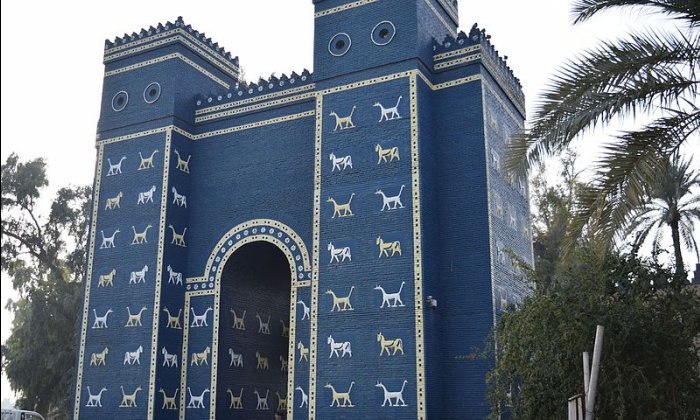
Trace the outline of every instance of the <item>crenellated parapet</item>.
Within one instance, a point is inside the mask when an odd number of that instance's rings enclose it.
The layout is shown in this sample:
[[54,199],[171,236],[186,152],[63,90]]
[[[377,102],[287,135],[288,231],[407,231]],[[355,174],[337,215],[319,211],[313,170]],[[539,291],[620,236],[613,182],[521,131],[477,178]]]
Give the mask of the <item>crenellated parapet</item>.
[[507,56],[501,56],[490,40],[491,36],[474,24],[468,35],[461,30],[456,37],[446,36],[443,41],[434,45],[433,65],[434,71],[442,71],[470,64],[474,62],[481,62],[493,78],[497,80],[516,106],[524,116],[525,102],[521,83],[507,63]]
[[314,83],[312,73],[305,69],[299,74],[293,72],[289,75],[283,74],[278,77],[273,75],[266,79],[261,78],[256,82],[244,82],[237,84],[229,90],[208,95],[203,95],[196,98],[195,122],[202,122],[233,115],[257,110],[265,107],[276,106],[309,98],[313,96]]
[[208,38],[205,33],[193,29],[191,25],[185,23],[182,17],[178,17],[174,23],[168,21],[164,24],[159,23],[156,27],[152,26],[137,33],[135,32],[130,35],[126,34],[122,37],[118,37],[113,41],[105,40],[104,63],[108,64],[127,57],[156,49],[170,44],[179,43],[206,60],[223,72],[237,79],[240,77],[239,60],[237,56],[233,56],[217,43]]

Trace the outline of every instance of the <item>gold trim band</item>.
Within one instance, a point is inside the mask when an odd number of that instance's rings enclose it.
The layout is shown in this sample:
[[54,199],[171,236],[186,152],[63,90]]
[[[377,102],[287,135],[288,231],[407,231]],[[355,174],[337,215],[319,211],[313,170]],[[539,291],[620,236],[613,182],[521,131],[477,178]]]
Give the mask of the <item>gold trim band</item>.
[[317,12],[314,15],[315,18],[326,16],[358,7],[366,5],[372,3],[379,1],[377,0],[360,0],[354,2]]

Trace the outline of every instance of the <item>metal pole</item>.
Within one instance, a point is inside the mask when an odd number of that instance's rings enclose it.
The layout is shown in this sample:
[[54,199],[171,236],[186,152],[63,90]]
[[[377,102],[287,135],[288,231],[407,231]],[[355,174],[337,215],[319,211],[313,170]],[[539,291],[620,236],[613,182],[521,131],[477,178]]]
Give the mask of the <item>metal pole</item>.
[[597,389],[597,385],[602,349],[604,331],[604,327],[600,325],[597,326],[596,335],[591,372],[590,382],[588,387],[589,391],[586,397],[586,411],[585,420],[594,420],[594,407]]
[[583,352],[583,364],[584,386],[584,398],[588,396],[589,391],[590,371],[590,358],[588,352]]

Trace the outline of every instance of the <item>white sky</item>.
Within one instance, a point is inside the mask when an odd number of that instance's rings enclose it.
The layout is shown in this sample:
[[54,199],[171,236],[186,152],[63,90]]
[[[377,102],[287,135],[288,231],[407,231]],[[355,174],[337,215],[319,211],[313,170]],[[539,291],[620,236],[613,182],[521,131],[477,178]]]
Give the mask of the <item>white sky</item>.
[[[11,152],[16,152],[24,159],[43,157],[48,161],[49,197],[61,186],[91,184],[95,161],[94,142],[99,110],[103,71],[102,60],[104,41],[182,16],[186,22],[206,34],[239,58],[248,80],[255,81],[260,76],[312,69],[313,15],[312,0],[236,0],[232,1],[188,0],[123,0],[117,3],[67,0],[61,1],[2,1],[1,6],[1,80],[1,158],[3,162]],[[460,0],[460,28],[467,32],[475,21],[492,36],[491,40],[521,80],[529,109],[536,103],[537,94],[560,63],[585,47],[591,47],[599,40],[612,38],[655,22],[635,13],[606,15],[574,28],[570,22],[571,0]],[[8,279],[3,275],[0,301],[2,305],[1,334],[3,342],[9,334],[12,318],[3,306],[13,293]],[[583,170],[595,159],[597,148],[595,142],[587,141],[580,148],[580,165]],[[4,374],[1,387],[3,399],[12,396]],[[694,264],[694,256],[688,255],[686,262]]]

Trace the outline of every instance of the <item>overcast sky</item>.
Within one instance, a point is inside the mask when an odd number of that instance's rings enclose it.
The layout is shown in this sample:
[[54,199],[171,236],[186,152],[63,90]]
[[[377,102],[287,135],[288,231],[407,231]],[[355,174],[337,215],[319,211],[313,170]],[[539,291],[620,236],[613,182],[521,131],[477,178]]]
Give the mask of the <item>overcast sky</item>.
[[[1,6],[2,102],[1,155],[3,163],[10,152],[16,152],[24,159],[43,157],[48,161],[49,195],[62,186],[91,184],[95,161],[94,143],[103,76],[102,58],[105,38],[110,39],[183,16],[186,23],[203,32],[239,58],[248,80],[255,81],[260,76],[312,69],[313,15],[312,0],[232,0],[228,1],[126,0],[116,2],[66,0],[62,1],[2,1]],[[460,0],[460,27],[467,32],[475,21],[492,36],[491,40],[521,80],[529,109],[536,103],[537,95],[560,62],[585,47],[591,47],[599,40],[621,36],[633,28],[658,24],[658,20],[634,13],[605,15],[583,25],[572,28],[570,14],[571,0]],[[11,320],[3,305],[12,295],[11,287],[3,274],[2,283],[2,341],[8,336]],[[595,158],[597,149],[595,142],[586,141],[581,144],[579,165],[585,170]],[[2,381],[2,398],[11,394],[4,375]],[[692,255],[687,263],[695,262]]]

